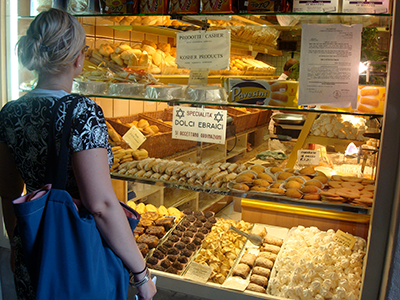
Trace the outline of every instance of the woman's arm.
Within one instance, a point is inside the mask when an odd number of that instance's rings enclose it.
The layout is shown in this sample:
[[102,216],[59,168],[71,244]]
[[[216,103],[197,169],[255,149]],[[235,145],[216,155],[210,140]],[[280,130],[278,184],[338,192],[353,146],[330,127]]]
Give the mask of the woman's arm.
[[2,206],[4,218],[5,226],[11,244],[13,243],[14,229],[16,223],[16,219],[13,208],[12,203],[13,200],[20,197],[23,191],[24,183],[19,172],[16,167],[14,160],[6,144],[1,142],[0,143],[0,195],[2,202]]
[[[98,228],[103,237],[113,250],[122,260],[131,271],[136,273],[142,271],[145,267],[145,262],[141,253],[138,248],[125,214],[114,192],[111,182],[109,172],[107,150],[103,148],[97,148],[77,152],[72,155],[72,165],[79,188],[82,204],[90,211],[94,217]],[[141,299],[151,299],[156,292],[155,284],[150,280],[145,284],[138,288]],[[140,280],[144,277],[145,273],[137,276],[136,280]]]

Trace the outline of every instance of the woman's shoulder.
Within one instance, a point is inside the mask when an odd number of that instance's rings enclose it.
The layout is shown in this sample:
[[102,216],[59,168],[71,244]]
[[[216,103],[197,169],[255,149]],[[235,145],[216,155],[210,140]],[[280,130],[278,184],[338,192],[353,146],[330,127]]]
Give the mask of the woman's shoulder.
[[85,113],[85,111],[88,113],[90,113],[94,111],[96,112],[98,111],[102,111],[101,107],[93,100],[92,99],[85,96],[77,95],[72,95],[74,94],[70,95],[69,96],[72,102],[77,96],[79,98],[77,104],[77,109],[79,114]]
[[8,101],[3,107],[0,112],[1,113],[8,113],[11,111],[20,110],[21,112],[32,107],[47,105],[48,105],[49,102],[53,102],[57,99],[53,97],[36,96],[28,93],[15,100]]

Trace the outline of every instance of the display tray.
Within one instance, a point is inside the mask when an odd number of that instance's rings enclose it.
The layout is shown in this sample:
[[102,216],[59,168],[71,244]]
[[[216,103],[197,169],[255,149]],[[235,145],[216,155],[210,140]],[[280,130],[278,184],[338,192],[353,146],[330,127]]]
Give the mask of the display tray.
[[[257,258],[263,257],[263,252],[267,252],[269,251],[264,251],[263,247],[270,244],[264,242],[261,246],[257,246],[247,240],[242,250],[240,255],[236,261],[229,274],[222,286],[231,289],[241,291],[248,291],[250,283],[254,284],[254,281],[261,280],[261,284],[257,284],[256,288],[262,285],[263,281],[265,285],[261,287],[266,288],[268,285],[268,278],[263,279],[259,277],[261,273],[256,271],[256,267],[270,270],[269,271],[272,275],[275,264],[275,259],[279,254],[270,259],[273,264],[272,268],[260,267],[261,264],[257,262]],[[254,232],[257,230],[265,228],[268,237],[271,237],[281,239],[284,243],[284,241],[287,236],[289,229],[275,226],[260,224],[254,224],[252,232]],[[250,265],[250,270],[245,278],[240,277],[234,273],[235,268],[237,267],[239,263],[245,263],[246,260],[241,260],[245,254],[253,255],[256,259],[254,265]],[[261,288],[257,293],[264,294],[266,293],[266,289],[264,292]],[[252,278],[252,275],[259,275],[255,278]],[[265,274],[265,277],[269,277],[268,274]]]
[[196,268],[195,264],[206,266],[209,276],[200,276],[202,281],[222,285],[232,269],[232,267],[240,256],[247,241],[247,238],[238,234],[229,228],[233,226],[241,230],[250,233],[255,224],[248,222],[219,218],[217,222],[212,226],[210,233],[206,235],[199,250],[193,259],[186,272],[189,272]]
[[183,274],[188,265],[199,250],[204,239],[210,231],[216,220],[213,212],[205,212],[197,211],[187,215],[175,226],[173,230],[169,232],[167,236],[161,240],[159,244],[146,257],[146,262],[149,268],[174,274],[179,275]]
[[[279,297],[290,298],[300,291],[304,299],[310,299],[317,296],[310,291],[317,286],[321,287],[318,293],[323,294],[329,293],[329,298],[333,299],[337,296],[344,299],[358,299],[358,295],[360,291],[362,279],[362,268],[365,267],[366,241],[362,238],[350,235],[343,232],[331,230],[322,231],[315,227],[307,227],[300,226],[291,228],[288,232],[283,246],[277,258],[270,277],[270,283],[267,289],[268,294]],[[344,235],[347,235],[344,240]]]
[[334,209],[346,211],[356,212],[360,213],[369,214],[372,208],[370,207],[364,207],[351,204],[343,203],[339,203],[329,202],[318,200],[318,201],[298,199],[276,194],[265,192],[247,192],[236,190],[231,190],[229,195],[237,197],[254,199],[257,200],[263,200],[282,203],[293,204],[304,204],[308,206],[320,208]]
[[171,181],[167,181],[159,179],[147,178],[143,178],[137,177],[111,172],[111,178],[116,179],[128,181],[132,181],[141,183],[148,184],[158,185],[171,188],[184,189],[193,191],[200,192],[212,193],[222,195],[229,195],[229,190],[227,189],[211,187],[198,185],[192,185],[182,182]]
[[295,114],[284,113],[280,114],[277,114],[271,117],[277,124],[297,125],[301,125],[304,124],[306,117],[305,115],[301,114]]

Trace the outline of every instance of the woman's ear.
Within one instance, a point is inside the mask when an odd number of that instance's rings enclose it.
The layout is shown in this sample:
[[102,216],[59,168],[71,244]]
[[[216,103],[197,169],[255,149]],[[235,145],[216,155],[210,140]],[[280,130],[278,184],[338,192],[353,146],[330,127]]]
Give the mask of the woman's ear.
[[[75,68],[79,68],[82,67],[83,60],[84,60],[84,54],[80,52],[76,60],[75,61],[74,66]],[[83,55],[83,59],[82,58]]]

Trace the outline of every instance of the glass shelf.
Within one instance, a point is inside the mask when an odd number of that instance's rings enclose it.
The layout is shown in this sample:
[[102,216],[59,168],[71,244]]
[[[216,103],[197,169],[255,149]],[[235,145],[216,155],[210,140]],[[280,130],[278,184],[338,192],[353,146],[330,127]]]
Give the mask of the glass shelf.
[[[202,26],[199,22],[204,22],[208,20],[237,21],[241,21],[244,25],[265,26],[279,26],[280,29],[287,30],[295,28],[299,28],[300,23],[334,23],[353,24],[360,23],[364,26],[370,26],[387,28],[393,15],[389,14],[341,13],[321,13],[317,12],[311,13],[291,13],[267,12],[265,13],[227,13],[203,14],[164,14],[124,14],[123,16],[140,16],[144,17],[151,16],[170,16],[174,19],[180,20],[190,23],[190,19],[194,20],[193,25],[198,26]],[[291,16],[298,20],[297,26],[281,26],[277,20],[276,16]],[[120,14],[80,14],[74,16],[78,18],[92,17],[100,17],[104,18],[121,16]],[[32,19],[36,16],[19,16],[19,19]]]
[[[228,13],[198,14],[163,14],[123,14],[123,16],[175,16],[173,17],[188,16],[192,17],[195,16],[205,18],[209,16],[213,19],[217,19],[218,16],[225,16],[223,17],[232,16],[260,16],[283,15],[311,16],[325,16],[329,15],[350,16],[369,16],[386,17],[390,17],[393,15],[389,13],[370,14],[362,13],[341,13],[307,12],[303,13],[285,12],[257,12],[253,13]],[[121,16],[121,14],[102,14],[97,13],[93,14],[79,14],[73,15],[76,17],[112,17]],[[33,18],[36,16],[30,16],[19,16],[19,18]]]
[[383,117],[383,114],[373,114],[356,112],[346,111],[345,109],[337,108],[336,110],[311,108],[280,107],[274,106],[269,106],[252,104],[238,103],[233,103],[225,102],[227,103],[205,102],[197,102],[174,99],[153,99],[141,97],[126,97],[122,96],[100,95],[95,95],[85,94],[86,97],[93,98],[109,98],[126,100],[158,102],[167,103],[171,106],[185,104],[200,106],[232,107],[241,107],[261,109],[267,109],[276,110],[297,112],[310,113],[314,112],[318,113],[341,114],[361,116],[378,117]]
[[121,180],[141,183],[171,188],[187,190],[198,192],[210,193],[219,195],[258,200],[286,204],[294,204],[306,207],[310,207],[324,209],[369,215],[372,209],[367,207],[362,207],[344,203],[334,203],[318,201],[310,201],[292,198],[286,196],[269,194],[258,192],[239,192],[228,189],[215,188],[189,184],[181,182],[172,182],[160,180],[135,177],[116,173],[111,173],[111,178]]

